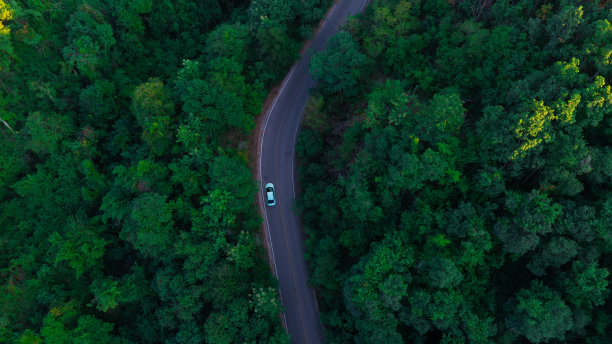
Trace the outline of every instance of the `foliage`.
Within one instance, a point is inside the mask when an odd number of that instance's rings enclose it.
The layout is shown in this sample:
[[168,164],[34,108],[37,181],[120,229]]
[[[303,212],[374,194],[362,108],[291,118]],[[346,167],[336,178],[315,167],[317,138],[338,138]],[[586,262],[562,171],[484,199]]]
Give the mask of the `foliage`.
[[252,203],[257,188],[244,158],[245,147],[267,92],[293,64],[300,42],[307,40],[331,1],[313,0],[300,2],[254,1],[125,0],[5,1],[0,1],[0,254],[0,343],[287,343],[289,339],[280,322],[280,299],[257,232],[259,220]]
[[357,44],[347,31],[341,31],[330,38],[324,51],[317,53],[312,57],[311,68],[314,77],[319,83],[319,87],[323,94],[328,95],[340,92],[349,96],[354,95],[359,77],[359,72],[365,62],[365,56],[359,52]]
[[[342,33],[329,43],[326,51],[313,57],[311,69],[319,84],[307,108],[303,128],[297,143],[299,174],[303,192],[298,202],[308,237],[306,253],[329,341],[333,343],[606,343],[612,333],[609,278],[610,260],[610,156],[611,128],[609,4],[605,2],[455,1],[378,0],[371,3],[364,14],[350,19]],[[365,63],[353,63],[358,54],[365,54]],[[348,89],[352,97],[341,98]]]

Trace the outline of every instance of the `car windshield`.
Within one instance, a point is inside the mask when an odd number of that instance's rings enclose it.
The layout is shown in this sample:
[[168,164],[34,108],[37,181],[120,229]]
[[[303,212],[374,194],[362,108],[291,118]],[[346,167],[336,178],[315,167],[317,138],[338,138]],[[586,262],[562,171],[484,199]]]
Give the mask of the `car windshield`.
[[272,192],[274,190],[270,187],[269,187],[265,190],[268,192]]

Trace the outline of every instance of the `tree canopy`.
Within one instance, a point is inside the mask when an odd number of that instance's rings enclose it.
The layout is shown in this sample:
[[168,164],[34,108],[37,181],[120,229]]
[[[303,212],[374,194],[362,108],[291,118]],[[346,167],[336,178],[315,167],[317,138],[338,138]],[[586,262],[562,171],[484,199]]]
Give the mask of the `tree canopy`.
[[451,1],[381,0],[372,2],[363,14],[350,18],[344,28],[312,62],[311,69],[319,83],[309,103],[297,145],[299,174],[303,192],[298,202],[307,235],[307,256],[329,343],[607,343],[612,336],[612,320],[609,280],[612,246],[610,157],[612,98],[610,94],[610,7],[607,1]]
[[314,27],[328,9],[331,1],[280,2],[276,1],[102,0],[30,1],[0,0],[0,307],[0,343],[287,343],[289,339],[281,323],[281,309],[277,282],[273,276],[258,232],[260,221],[253,202],[257,187],[248,166],[249,138],[267,92],[290,69],[301,43],[310,38]]

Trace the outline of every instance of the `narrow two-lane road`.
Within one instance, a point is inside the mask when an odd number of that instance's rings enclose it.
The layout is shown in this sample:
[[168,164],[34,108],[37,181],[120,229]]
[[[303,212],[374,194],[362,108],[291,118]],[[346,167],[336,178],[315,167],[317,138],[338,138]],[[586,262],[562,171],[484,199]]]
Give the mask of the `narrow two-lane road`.
[[270,182],[274,184],[276,189],[277,204],[274,208],[265,206],[265,194],[262,187],[261,200],[264,210],[265,224],[270,240],[274,269],[279,281],[281,298],[284,309],[284,319],[293,344],[301,343],[316,344],[325,342],[319,318],[319,314],[313,290],[308,284],[309,279],[307,265],[304,256],[304,237],[299,220],[292,208],[295,197],[295,155],[294,148],[300,123],[301,114],[309,97],[309,90],[316,85],[309,72],[309,68],[311,56],[310,51],[321,51],[329,38],[337,32],[340,25],[344,23],[348,16],[362,11],[369,0],[339,0],[328,14],[326,19],[313,39],[308,50],[293,67],[285,79],[278,94],[264,120],[261,132],[260,147],[259,178],[262,186]]

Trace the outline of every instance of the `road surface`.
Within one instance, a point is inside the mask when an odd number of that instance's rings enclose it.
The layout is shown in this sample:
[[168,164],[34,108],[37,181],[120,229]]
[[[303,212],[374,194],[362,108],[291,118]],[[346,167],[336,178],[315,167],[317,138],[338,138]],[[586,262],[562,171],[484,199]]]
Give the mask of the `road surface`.
[[[314,37],[308,50],[293,67],[285,79],[273,104],[263,120],[260,154],[259,177],[262,186],[261,199],[264,210],[264,220],[270,243],[275,273],[278,277],[286,327],[294,344],[302,343],[315,344],[324,342],[323,332],[319,319],[319,314],[313,290],[308,284],[309,280],[307,266],[304,256],[304,237],[299,220],[292,208],[295,197],[295,155],[294,148],[300,123],[301,114],[309,97],[309,90],[316,85],[309,72],[309,68],[311,56],[310,51],[322,51],[327,40],[337,32],[339,26],[344,23],[348,15],[355,14],[363,10],[368,0],[339,0],[329,12],[326,19]],[[275,185],[277,205],[273,207],[266,207],[263,185],[270,182]]]

